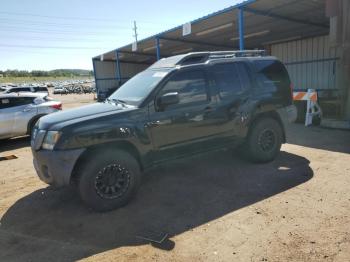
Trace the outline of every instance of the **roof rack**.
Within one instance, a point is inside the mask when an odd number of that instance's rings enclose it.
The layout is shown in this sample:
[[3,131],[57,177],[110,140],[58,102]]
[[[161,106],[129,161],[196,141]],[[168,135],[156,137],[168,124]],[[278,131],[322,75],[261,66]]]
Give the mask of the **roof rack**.
[[241,51],[221,51],[209,52],[209,59],[222,58],[243,57],[247,57],[258,56],[256,57],[266,56],[266,51],[264,50],[243,50]]
[[232,58],[239,57],[259,57],[266,56],[266,51],[264,50],[244,50],[240,51],[224,51],[202,52],[195,52],[184,55],[182,55],[180,59],[176,62],[176,65],[187,65],[203,63],[210,59]]

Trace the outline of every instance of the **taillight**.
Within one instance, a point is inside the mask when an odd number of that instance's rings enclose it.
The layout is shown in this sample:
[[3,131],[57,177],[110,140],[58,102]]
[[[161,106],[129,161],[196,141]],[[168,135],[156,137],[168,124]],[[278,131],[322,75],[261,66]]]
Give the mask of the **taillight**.
[[59,110],[62,110],[62,105],[60,102],[59,104],[55,104],[50,107],[55,109]]

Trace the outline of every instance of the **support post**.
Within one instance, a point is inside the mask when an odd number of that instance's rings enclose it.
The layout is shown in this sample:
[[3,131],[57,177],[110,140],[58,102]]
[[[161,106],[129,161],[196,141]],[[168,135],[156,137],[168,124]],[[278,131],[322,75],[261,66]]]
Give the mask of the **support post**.
[[120,86],[121,78],[122,78],[121,73],[120,65],[119,56],[119,51],[117,50],[115,51],[116,59],[116,78],[117,78],[119,83],[118,83]]
[[[97,97],[96,98],[97,100],[99,96],[99,86],[97,80],[98,79],[96,73],[97,73],[96,70],[95,61],[96,60],[92,59],[93,71],[95,83],[96,93]],[[94,97],[95,98],[95,94]]]
[[238,10],[239,13],[238,14],[239,37],[239,47],[241,51],[245,49],[244,36],[244,12],[243,7],[240,7]]
[[156,38],[156,46],[157,60],[160,60],[160,40],[158,36]]

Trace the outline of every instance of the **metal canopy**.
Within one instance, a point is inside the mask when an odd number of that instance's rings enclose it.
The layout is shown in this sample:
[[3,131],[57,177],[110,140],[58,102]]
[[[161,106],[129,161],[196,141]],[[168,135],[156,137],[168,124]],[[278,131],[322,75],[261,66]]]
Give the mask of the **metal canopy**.
[[[248,0],[241,3],[198,19],[191,22],[192,30],[191,34],[186,36],[182,36],[182,25],[177,27],[142,40],[138,42],[138,50],[133,53],[131,44],[103,54],[103,61],[116,61],[119,57],[119,63],[152,64],[159,58],[191,52],[201,51],[232,50],[237,50],[240,46],[246,49],[263,48],[273,43],[289,41],[319,35],[324,35],[329,33],[329,20],[325,14],[325,0],[315,0],[311,1],[299,0]],[[100,60],[101,55],[92,58],[95,60]],[[240,39],[240,35],[245,37]]]

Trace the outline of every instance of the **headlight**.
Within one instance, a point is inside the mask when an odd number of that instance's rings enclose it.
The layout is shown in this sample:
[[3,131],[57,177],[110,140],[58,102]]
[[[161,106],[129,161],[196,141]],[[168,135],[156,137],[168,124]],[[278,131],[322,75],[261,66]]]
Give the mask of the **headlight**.
[[53,149],[61,134],[60,132],[56,131],[48,131],[44,139],[42,146],[43,149],[52,150],[54,150]]

